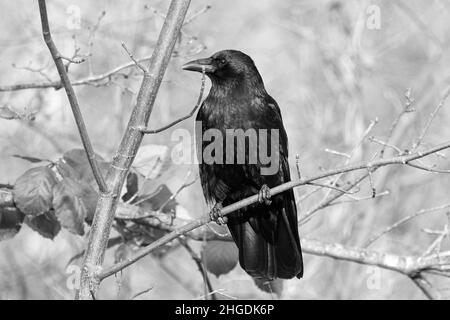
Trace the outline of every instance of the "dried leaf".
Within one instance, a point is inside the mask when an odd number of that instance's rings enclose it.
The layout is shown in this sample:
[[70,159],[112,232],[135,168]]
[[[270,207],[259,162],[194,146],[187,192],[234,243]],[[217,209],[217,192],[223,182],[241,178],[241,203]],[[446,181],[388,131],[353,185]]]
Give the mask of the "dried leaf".
[[229,272],[237,265],[238,259],[238,250],[236,246],[233,242],[225,241],[208,241],[202,252],[202,258],[208,271],[209,271],[218,277]]
[[37,232],[45,238],[54,239],[61,229],[61,226],[53,210],[41,215],[34,217],[28,217],[25,221],[28,226],[33,230]]
[[37,158],[35,157],[25,156],[14,154],[16,155],[11,155],[14,157],[19,158],[26,161],[33,163],[47,162],[51,162],[50,160]]
[[[151,195],[151,198],[147,195],[142,196],[135,199],[140,202],[139,205],[142,209],[152,211],[156,211],[160,209],[164,213],[169,213],[176,208],[177,204],[176,199],[170,199],[173,194],[167,186],[168,185],[162,184],[164,185],[160,185],[156,192]],[[145,198],[147,200],[140,201]]]
[[19,177],[15,183],[13,193],[16,205],[23,213],[34,216],[42,214],[50,210],[53,198],[53,188],[57,183],[56,176],[54,172],[47,167],[37,167],[29,170]]
[[126,193],[122,195],[122,200],[125,202],[132,198],[138,191],[138,187],[139,181],[138,175],[134,172],[130,172],[127,176],[126,185]]
[[24,214],[15,208],[0,208],[0,241],[9,239],[16,235],[19,231],[21,229],[22,223],[24,219]]
[[85,182],[81,181],[79,182],[69,177],[66,177],[54,187],[54,194],[53,205],[57,217],[63,227],[68,229],[71,232],[80,235],[84,235],[84,223],[85,219],[91,221],[95,210],[97,199],[97,194],[91,186]]
[[[83,180],[91,184],[95,184],[95,179],[85,151],[84,149],[73,149],[64,153],[63,157],[57,164],[57,168],[63,177],[70,177],[76,180]],[[103,160],[100,156],[96,154],[95,156],[101,172],[105,176],[107,171],[109,167],[109,164]]]

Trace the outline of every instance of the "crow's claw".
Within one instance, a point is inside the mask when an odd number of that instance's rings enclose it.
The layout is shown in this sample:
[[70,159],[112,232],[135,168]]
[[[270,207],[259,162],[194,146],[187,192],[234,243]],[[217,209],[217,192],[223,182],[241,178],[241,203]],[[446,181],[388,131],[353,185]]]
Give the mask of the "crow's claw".
[[258,199],[259,203],[266,203],[264,204],[269,205],[273,202],[269,199],[271,198],[270,189],[266,184],[264,184],[258,194]]
[[228,218],[225,216],[223,216],[221,211],[222,209],[222,204],[220,203],[216,203],[212,209],[210,213],[210,217],[212,221],[216,222],[217,224],[222,225],[226,224],[228,222]]

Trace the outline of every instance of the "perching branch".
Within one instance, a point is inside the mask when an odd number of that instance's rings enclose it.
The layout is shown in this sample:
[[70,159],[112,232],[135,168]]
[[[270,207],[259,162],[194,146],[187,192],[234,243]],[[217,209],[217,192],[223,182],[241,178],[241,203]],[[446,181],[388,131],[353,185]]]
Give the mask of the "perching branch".
[[91,292],[95,293],[98,287],[98,276],[101,272],[105,252],[119,197],[128,172],[143,138],[143,133],[135,128],[146,126],[150,117],[156,97],[175,44],[180,32],[189,5],[191,0],[172,0],[169,7],[168,12],[160,33],[147,70],[144,75],[135,106],[126,130],[116,154],[108,171],[107,178],[110,193],[100,195],[97,205],[82,268],[80,289],[77,295],[77,299],[92,299]]
[[[370,250],[363,248],[353,248],[334,243],[326,243],[311,239],[303,238],[301,242],[303,251],[310,254],[366,265],[370,265],[397,272],[410,278],[424,293],[429,299],[436,299],[441,297],[439,292],[425,279],[424,274],[428,273],[443,276],[450,277],[450,252],[440,252],[436,253],[428,252],[421,256],[398,255]],[[197,221],[191,222],[178,218],[173,225],[172,220],[168,215],[157,211],[153,212],[142,211],[138,206],[121,203],[116,212],[116,219],[135,220],[140,220],[144,218],[148,226],[169,232],[169,236],[174,234],[181,235],[183,229],[193,224],[200,225]],[[219,234],[205,224],[200,227],[184,233],[185,236],[198,241],[211,240],[232,241],[230,234]],[[0,207],[14,208],[15,206],[11,188],[0,189]],[[126,267],[119,263],[101,275],[101,280],[121,270],[118,266]],[[434,208],[421,210],[411,218],[420,214],[429,213],[447,208],[448,204]],[[321,205],[309,211],[315,212],[331,204],[335,196]],[[367,178],[367,173],[351,184],[349,188]],[[138,260],[132,256],[126,263],[133,263]],[[160,246],[168,241],[159,241]],[[313,177],[306,180],[312,180],[317,179]],[[337,197],[343,193],[338,191]],[[430,154],[431,149],[424,153]],[[443,149],[438,147],[431,150]],[[392,159],[393,164],[398,163]]]
[[[361,170],[374,169],[385,166],[398,164],[403,165],[407,165],[408,163],[446,149],[450,149],[450,141],[422,152],[406,156],[401,156],[388,159],[382,159],[367,163],[356,164],[333,170],[328,171],[315,176],[285,183],[276,187],[269,189],[272,196],[299,186],[305,185],[318,180],[329,177],[334,176],[353,171]],[[202,218],[191,222],[174,230],[170,233],[155,241],[146,247],[142,249],[133,256],[111,267],[99,274],[99,281],[112,275],[125,268],[144,257],[159,247],[189,232],[206,224],[211,221],[208,214]],[[221,211],[223,215],[227,215],[235,211],[258,202],[258,194],[247,198],[225,207]]]
[[39,7],[42,27],[42,31],[45,42],[51,54],[58,71],[63,86],[65,90],[76,122],[83,146],[86,152],[88,160],[93,172],[93,174],[98,185],[100,192],[104,193],[107,192],[107,186],[102,176],[96,160],[94,151],[91,143],[88,134],[83,118],[75,93],[68,76],[63,61],[64,57],[59,52],[52,39],[49,25],[45,0],[39,0]]
[[[421,256],[399,255],[370,250],[363,248],[357,248],[345,246],[335,243],[327,243],[320,241],[306,238],[302,238],[301,243],[303,252],[318,256],[328,257],[333,259],[346,261],[359,264],[378,267],[396,272],[406,276],[414,282],[429,299],[438,299],[441,297],[438,291],[425,279],[424,274],[434,274],[446,277],[450,277],[450,252],[439,252],[435,254],[428,252]],[[198,241],[209,241],[213,240],[228,241],[233,241],[230,234],[223,235],[206,226],[187,232],[185,236]],[[148,226],[169,232],[173,232],[179,229],[175,227],[187,222],[181,219],[176,219],[175,226],[170,225],[164,221],[168,220],[167,215],[160,214],[154,213],[145,213],[146,216],[154,215],[152,219],[146,220]],[[127,218],[131,219],[136,218],[137,220],[136,211],[131,207],[121,207],[117,214],[119,219]],[[425,212],[430,212],[431,209]]]

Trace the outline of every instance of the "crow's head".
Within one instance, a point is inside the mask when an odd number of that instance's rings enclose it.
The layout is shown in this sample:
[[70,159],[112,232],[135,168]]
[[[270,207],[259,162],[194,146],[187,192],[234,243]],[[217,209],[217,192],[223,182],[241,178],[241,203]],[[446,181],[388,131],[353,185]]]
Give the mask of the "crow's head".
[[210,77],[213,82],[220,82],[230,80],[234,80],[243,79],[249,77],[259,77],[259,74],[252,59],[247,55],[240,51],[234,50],[224,50],[216,53],[209,58],[201,59],[189,62],[182,66],[183,70],[202,72],[203,67],[205,69],[205,73]]

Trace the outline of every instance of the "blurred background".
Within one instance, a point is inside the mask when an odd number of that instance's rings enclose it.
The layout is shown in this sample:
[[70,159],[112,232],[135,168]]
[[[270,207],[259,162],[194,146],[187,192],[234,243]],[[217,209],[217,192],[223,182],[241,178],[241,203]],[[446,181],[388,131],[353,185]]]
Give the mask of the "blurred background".
[[[301,0],[207,1],[199,0],[191,3],[188,18],[209,4],[209,9],[185,25],[164,78],[150,121],[150,127],[159,127],[188,113],[195,105],[200,85],[200,75],[181,71],[181,65],[189,60],[209,56],[222,49],[238,49],[250,55],[261,73],[268,91],[279,103],[289,137],[291,169],[295,169],[295,155],[299,154],[302,175],[307,176],[343,165],[348,159],[325,149],[349,154],[355,150],[351,163],[371,159],[381,145],[367,140],[358,145],[371,121],[378,120],[369,135],[385,141],[393,122],[406,106],[405,94],[409,88],[414,110],[402,117],[390,142],[403,150],[411,148],[450,84],[450,38],[449,33],[450,3],[444,0],[424,1],[357,1]],[[65,1],[49,0],[47,4],[52,32],[58,49],[70,58],[75,51],[88,57],[84,63],[71,65],[69,71],[72,80],[103,73],[130,61],[120,44],[124,42],[137,58],[150,56],[168,6],[169,1],[77,1],[75,6]],[[346,202],[320,211],[307,224],[300,226],[300,236],[360,248],[373,233],[417,211],[449,203],[450,179],[446,176],[396,166],[378,170],[372,178],[378,193],[390,192],[384,196],[360,201],[344,196]],[[424,299],[424,294],[406,277],[394,272],[305,254],[305,275],[303,279],[286,281],[280,296],[273,296],[260,290],[239,267],[220,277],[210,276],[214,288],[238,299],[280,298],[285,299]],[[0,119],[0,183],[11,184],[33,164],[11,156],[17,154],[55,160],[65,151],[82,146],[64,91],[50,88],[0,92],[0,106],[6,106],[24,115],[22,120]],[[45,239],[24,225],[14,238],[0,242],[0,299],[70,299],[74,296],[66,266],[70,258],[82,251],[87,239],[63,231],[53,240]],[[0,3],[0,86],[59,79],[42,38],[37,1],[20,0]],[[185,250],[178,248],[161,255],[148,257],[103,283],[99,292],[99,299],[128,299],[138,292],[152,288],[139,299],[196,299],[203,295],[203,282],[196,265]],[[126,69],[121,75],[95,85],[82,85],[75,88],[95,150],[106,159],[111,158],[119,144],[135,101],[141,78],[140,70]],[[383,237],[371,245],[371,249],[403,255],[422,255],[436,238],[423,230],[442,230],[449,219],[442,210],[415,219]],[[450,106],[444,105],[425,136],[423,148],[450,140]],[[177,202],[193,219],[207,213],[199,181],[178,195]],[[296,189],[301,215],[315,206],[329,191],[324,189],[311,195],[312,186]],[[173,192],[182,184],[189,169],[196,170],[196,166],[174,166],[164,179]],[[171,130],[144,138],[144,143],[172,147]],[[448,158],[433,156],[424,161],[428,164],[449,168]],[[440,279],[431,279],[444,296],[450,297],[450,284]],[[365,181],[355,198],[370,197],[370,188]],[[193,118],[176,126],[193,132]],[[104,265],[114,263],[114,250],[109,250]],[[350,181],[358,175],[349,173],[342,181]],[[392,156],[396,151],[388,147],[386,157]],[[448,249],[449,237],[441,244]],[[196,251],[202,243],[192,243]]]

